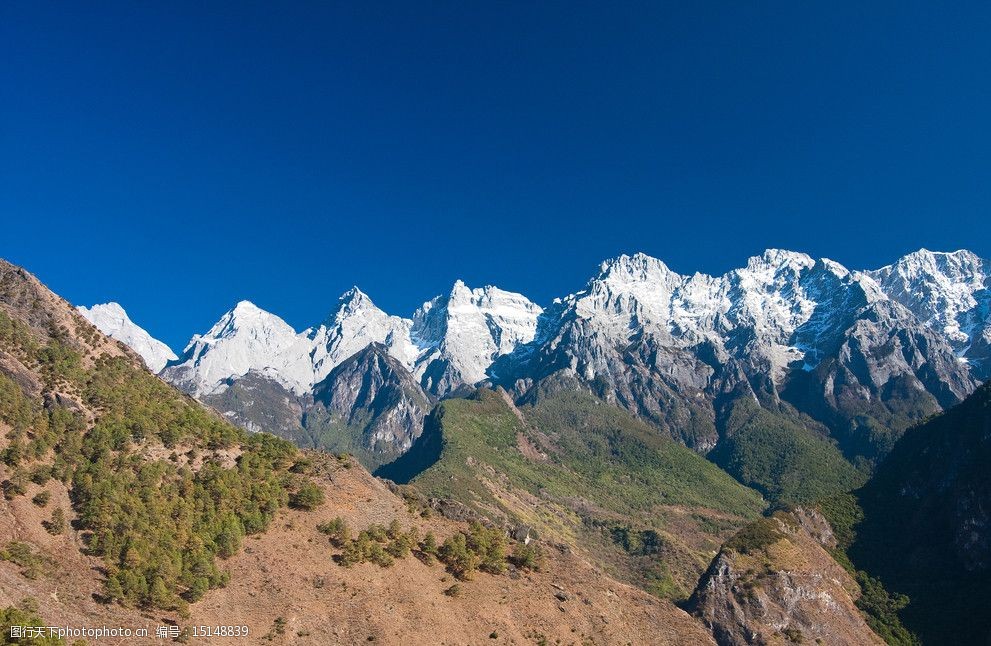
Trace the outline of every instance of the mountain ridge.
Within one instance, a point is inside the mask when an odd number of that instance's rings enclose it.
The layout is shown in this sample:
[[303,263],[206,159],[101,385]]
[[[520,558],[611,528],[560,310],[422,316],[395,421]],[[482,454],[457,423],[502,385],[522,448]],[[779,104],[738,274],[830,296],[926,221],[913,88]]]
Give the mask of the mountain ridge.
[[970,252],[913,252],[878,270],[852,271],[829,259],[781,249],[769,249],[720,276],[678,274],[659,259],[640,253],[604,260],[584,288],[554,301],[545,309],[521,295],[491,286],[473,289],[458,280],[449,291],[426,302],[408,318],[387,314],[356,286],[346,292],[322,323],[298,332],[280,318],[246,302],[239,303],[204,334],[193,337],[179,360],[168,363],[161,376],[198,397],[215,397],[251,372],[275,382],[294,397],[306,397],[336,366],[373,342],[384,345],[431,397],[448,397],[487,384],[504,386],[518,401],[529,401],[555,389],[584,389],[626,409],[703,454],[717,445],[725,434],[719,411],[725,398],[750,397],[770,410],[825,425],[849,460],[874,465],[906,426],[962,400],[985,376],[984,368],[991,344],[991,314],[987,263]]

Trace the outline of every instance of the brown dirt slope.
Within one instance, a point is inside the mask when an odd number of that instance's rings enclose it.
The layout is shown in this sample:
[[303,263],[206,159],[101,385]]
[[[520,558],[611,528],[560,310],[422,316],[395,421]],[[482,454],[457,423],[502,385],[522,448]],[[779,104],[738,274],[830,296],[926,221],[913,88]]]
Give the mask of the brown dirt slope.
[[[425,519],[359,466],[325,468],[319,480],[328,501],[315,512],[284,510],[269,532],[247,539],[244,550],[224,563],[232,577],[227,588],[212,591],[191,607],[191,617],[99,603],[93,595],[100,590],[102,562],[83,554],[75,531],[53,538],[40,525],[56,504],[69,509],[68,493],[58,486],[45,510],[29,502],[39,486],[10,501],[0,500],[0,545],[15,540],[29,544],[46,561],[30,579],[16,563],[0,562],[0,607],[15,605],[29,597],[38,601],[39,613],[49,624],[92,627],[101,625],[151,628],[173,621],[180,626],[248,625],[249,639],[192,638],[190,643],[359,644],[705,644],[713,641],[702,625],[683,611],[636,588],[611,579],[563,546],[545,545],[546,560],[540,572],[510,571],[502,575],[476,574],[472,581],[459,582],[461,593],[456,598],[444,594],[457,581],[437,562],[427,565],[411,555],[387,569],[367,562],[347,568],[331,560],[337,551],[315,527],[339,515],[356,529],[397,519],[405,526],[433,532],[441,539],[466,527],[435,515]],[[147,640],[133,639],[122,643],[164,643],[152,637]]]

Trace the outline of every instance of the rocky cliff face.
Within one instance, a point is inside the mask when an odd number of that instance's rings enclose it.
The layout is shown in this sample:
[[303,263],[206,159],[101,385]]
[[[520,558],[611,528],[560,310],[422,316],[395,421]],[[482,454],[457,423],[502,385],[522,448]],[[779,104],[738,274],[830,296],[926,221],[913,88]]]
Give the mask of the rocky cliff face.
[[200,395],[201,400],[223,414],[227,419],[250,431],[266,431],[291,440],[301,447],[352,453],[371,468],[394,459],[407,450],[423,430],[423,419],[432,406],[430,397],[403,364],[391,354],[386,346],[373,342],[335,366],[326,377],[314,386],[311,393],[298,394],[263,373],[252,370],[242,376],[226,380],[212,393]]
[[970,363],[977,379],[986,380],[990,374],[988,344],[991,339],[991,279],[991,268],[987,261],[966,250],[949,253],[933,252],[923,249],[905,256],[892,265],[868,273],[891,299],[905,306],[921,321],[948,340],[958,355]]
[[305,411],[304,426],[309,434],[315,437],[333,435],[342,448],[356,449],[368,456],[364,462],[373,464],[390,461],[406,451],[422,432],[424,418],[431,408],[431,401],[411,373],[380,344],[373,343],[335,367],[326,378],[315,386],[313,392],[313,405]]
[[310,395],[298,395],[277,381],[257,371],[250,371],[244,375],[226,380],[214,393],[200,395],[199,400],[220,412],[230,421],[247,430],[254,432],[268,432],[292,440],[299,446],[310,448],[315,446],[302,427],[303,412],[313,403]]
[[689,602],[690,610],[711,629],[716,640],[720,645],[814,643],[839,644],[884,644],[882,640],[872,632],[855,606],[860,590],[849,574],[833,560],[823,547],[836,544],[828,525],[816,512],[798,509],[792,512],[779,512],[746,528],[726,544],[705,573]]

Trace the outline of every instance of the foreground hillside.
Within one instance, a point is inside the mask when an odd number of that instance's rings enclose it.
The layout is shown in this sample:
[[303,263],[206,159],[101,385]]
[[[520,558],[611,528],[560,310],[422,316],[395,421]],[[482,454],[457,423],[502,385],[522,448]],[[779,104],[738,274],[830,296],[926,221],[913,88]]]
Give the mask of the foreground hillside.
[[[40,524],[42,514],[24,496],[4,505],[0,520],[0,535],[32,545],[48,562],[34,580],[25,576],[16,564],[0,562],[0,607],[13,606],[30,597],[36,601],[38,615],[51,623],[74,626],[113,625],[154,627],[171,620],[184,627],[192,625],[247,625],[250,639],[236,643],[332,644],[382,643],[387,644],[569,643],[624,644],[711,644],[707,630],[678,608],[631,586],[614,581],[565,548],[546,543],[540,571],[511,569],[502,574],[476,573],[470,581],[459,581],[437,561],[427,564],[413,555],[397,559],[389,568],[366,562],[343,568],[331,558],[341,553],[316,527],[341,516],[354,530],[398,520],[405,530],[416,526],[424,536],[430,530],[440,538],[466,530],[465,523],[446,520],[436,513],[425,518],[357,465],[317,455],[314,462],[327,461],[317,480],[328,501],[316,511],[283,510],[267,532],[246,539],[244,549],[222,563],[231,578],[224,588],[212,591],[191,606],[188,619],[173,613],[99,603],[92,595],[100,586],[99,561],[83,554],[77,532],[51,537]],[[194,639],[190,643],[231,643],[230,638]],[[64,491],[53,497],[64,500]]]
[[758,515],[766,504],[757,493],[743,486],[704,458],[619,409],[591,396],[573,392],[558,392],[535,405],[517,408],[505,392],[481,389],[468,399],[444,400],[431,414],[423,435],[404,457],[376,473],[399,482],[410,482],[426,496],[456,500],[477,512],[534,528],[538,533],[569,544],[611,572],[658,595],[684,600],[723,540]]
[[[244,433],[149,374],[133,351],[101,334],[24,270],[0,261],[0,481],[0,623],[36,623],[84,628],[103,625],[151,629],[152,637],[127,643],[163,643],[154,636],[156,626],[247,625],[247,643],[708,643],[711,638],[702,626],[670,603],[612,579],[563,541],[511,541],[503,530],[441,517],[430,503],[401,499],[350,459],[304,453],[274,436]],[[230,644],[230,637],[198,638],[187,634],[177,639]]]

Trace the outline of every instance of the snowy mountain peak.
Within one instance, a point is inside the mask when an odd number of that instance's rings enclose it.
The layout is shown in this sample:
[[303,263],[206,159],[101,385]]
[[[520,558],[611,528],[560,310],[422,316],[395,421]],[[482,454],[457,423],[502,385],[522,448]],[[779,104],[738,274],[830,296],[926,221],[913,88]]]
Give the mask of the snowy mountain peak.
[[364,311],[375,310],[379,311],[369,296],[360,290],[357,286],[354,286],[339,297],[337,307],[332,315],[328,320],[339,323],[347,318],[357,315]]
[[490,286],[472,289],[458,279],[448,295],[435,297],[421,306],[414,315],[410,337],[424,351],[417,360],[415,373],[422,378],[429,372],[424,384],[435,393],[444,393],[462,384],[473,384],[485,378],[487,369],[497,357],[511,352],[518,346],[533,340],[536,330],[537,319],[543,309],[522,295]]
[[162,375],[197,395],[221,392],[226,386],[225,382],[232,377],[240,377],[252,371],[274,379],[296,393],[307,392],[312,385],[312,367],[309,360],[309,344],[305,336],[298,333],[281,318],[258,307],[249,301],[243,300],[225,314],[204,335],[195,335],[187,346],[179,363],[166,367]]
[[346,292],[339,298],[336,310],[325,322],[316,328],[304,332],[310,341],[314,383],[320,382],[339,364],[371,343],[382,343],[391,354],[408,367],[412,367],[418,351],[411,341],[409,331],[412,323],[407,319],[391,316],[376,306],[370,297],[355,286]]
[[663,261],[638,251],[631,256],[624,254],[601,263],[598,280],[614,282],[647,281],[661,277],[678,277]]
[[660,260],[639,252],[630,256],[625,254],[601,263],[598,274],[590,280],[585,289],[564,299],[564,303],[571,303],[580,317],[598,322],[620,334],[630,334],[636,326],[653,323],[663,325],[669,318],[669,307],[673,293],[685,282],[685,278],[673,271]]
[[183,352],[188,352],[196,341],[214,342],[220,339],[238,334],[260,337],[284,336],[295,335],[295,330],[281,318],[260,308],[250,301],[246,300],[241,300],[215,323],[205,335],[196,335]]
[[[990,297],[988,291],[991,286],[991,264],[969,251],[937,252],[921,249],[904,256],[893,264],[866,273],[874,279],[889,297],[905,306],[920,320],[948,337],[956,349],[964,351],[974,336],[988,329],[986,311]],[[985,315],[980,315],[983,308]]]
[[761,282],[773,282],[774,278],[784,275],[792,277],[816,265],[816,261],[807,254],[779,249],[767,249],[761,255],[749,257],[745,270],[756,276],[759,275],[765,279]]
[[969,250],[960,250],[952,252],[934,252],[923,248],[904,256],[893,264],[882,268],[872,273],[885,274],[896,273],[908,279],[938,280],[958,284],[969,284],[981,287],[986,276],[986,262]]
[[263,311],[251,301],[247,300],[240,300],[231,311],[237,313],[244,315],[256,314]]
[[178,359],[167,345],[155,339],[145,330],[131,321],[123,307],[115,302],[95,305],[90,308],[81,306],[77,308],[80,314],[105,334],[127,345],[140,355],[149,369],[157,373],[165,366],[168,361]]

